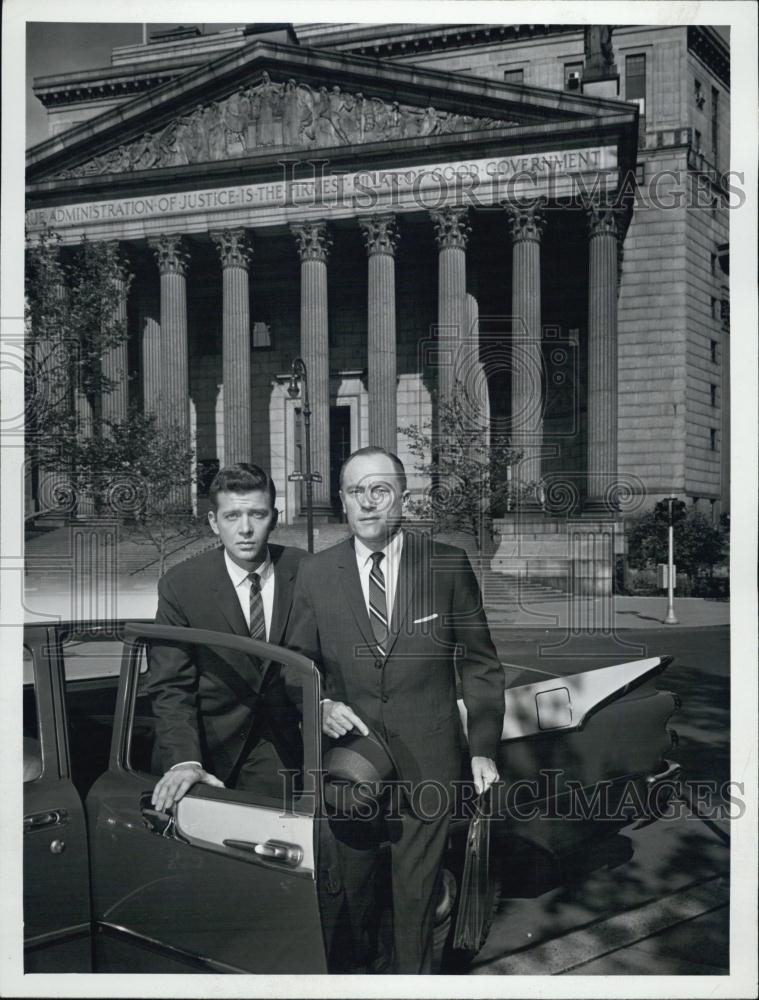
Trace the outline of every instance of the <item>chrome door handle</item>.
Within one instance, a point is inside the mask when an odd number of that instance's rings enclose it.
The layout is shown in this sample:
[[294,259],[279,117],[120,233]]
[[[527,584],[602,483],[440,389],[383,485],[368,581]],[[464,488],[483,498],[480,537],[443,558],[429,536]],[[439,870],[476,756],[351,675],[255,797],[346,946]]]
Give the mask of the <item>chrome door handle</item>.
[[267,860],[281,863],[290,867],[297,867],[303,861],[303,850],[300,846],[276,840],[271,840],[261,843],[230,839],[223,840],[225,846],[231,847],[245,852],[254,854],[258,857]]
[[67,810],[60,808],[24,816],[23,827],[25,833],[44,828],[54,826],[61,826],[68,823],[69,817]]

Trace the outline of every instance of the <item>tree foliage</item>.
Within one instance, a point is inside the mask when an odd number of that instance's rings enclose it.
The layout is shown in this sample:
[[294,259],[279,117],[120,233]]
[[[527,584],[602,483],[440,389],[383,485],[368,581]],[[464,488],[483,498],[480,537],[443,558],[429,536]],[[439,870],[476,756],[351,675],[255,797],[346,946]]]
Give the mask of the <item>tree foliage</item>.
[[155,549],[159,564],[159,574],[163,573],[167,556],[174,545],[184,539],[191,539],[201,534],[201,523],[189,514],[186,498],[194,481],[194,453],[185,431],[175,426],[161,426],[154,414],[143,414],[133,408],[124,422],[108,422],[103,435],[86,440],[82,447],[88,451],[81,467],[88,470],[84,486],[101,497],[101,502],[113,513],[124,516],[132,529],[132,538],[150,545]]
[[[717,526],[703,514],[691,509],[685,517],[675,522],[673,531],[674,561],[679,570],[687,573],[694,583],[704,574],[712,576],[715,567],[727,558],[729,539],[729,530],[724,520]],[[632,568],[653,568],[659,563],[668,562],[668,521],[660,512],[652,511],[640,516],[630,523],[628,533],[628,562]]]
[[[90,450],[83,445],[84,434],[101,434],[101,399],[118,384],[103,371],[103,354],[126,341],[127,333],[122,304],[131,280],[114,242],[82,240],[79,245],[63,252],[59,235],[48,228],[27,242],[25,285],[27,337],[27,445],[39,467],[65,471],[77,491],[90,471],[84,465]],[[77,408],[77,396],[87,404],[91,416],[88,428],[82,427],[82,410]]]
[[410,453],[417,459],[415,470],[429,479],[431,486],[420,496],[412,497],[409,503],[410,514],[431,521],[435,531],[463,531],[473,535],[478,551],[482,551],[486,535],[492,536],[493,518],[522,496],[535,490],[535,484],[519,483],[511,478],[511,468],[521,459],[521,453],[512,448],[508,438],[503,435],[490,436],[488,428],[477,423],[476,410],[461,383],[456,381],[449,400],[439,402],[436,431],[429,422],[422,426],[416,424],[397,428],[407,439]]

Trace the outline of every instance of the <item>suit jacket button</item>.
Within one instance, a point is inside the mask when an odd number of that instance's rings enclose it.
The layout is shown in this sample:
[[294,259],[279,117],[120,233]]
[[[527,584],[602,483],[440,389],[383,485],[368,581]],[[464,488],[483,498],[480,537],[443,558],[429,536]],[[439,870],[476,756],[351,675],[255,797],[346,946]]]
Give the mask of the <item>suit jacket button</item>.
[[384,662],[380,659],[376,659],[374,663],[375,668],[379,670],[382,669],[383,663]]

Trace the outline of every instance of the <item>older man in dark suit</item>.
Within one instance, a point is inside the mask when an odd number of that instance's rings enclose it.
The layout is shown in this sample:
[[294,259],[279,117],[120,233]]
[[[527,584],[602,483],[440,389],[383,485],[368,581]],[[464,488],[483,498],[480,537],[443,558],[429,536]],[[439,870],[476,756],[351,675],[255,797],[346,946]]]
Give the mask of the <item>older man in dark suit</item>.
[[[153,697],[158,767],[165,772],[152,793],[156,809],[167,809],[198,782],[253,790],[280,799],[285,786],[281,772],[297,769],[301,762],[298,713],[286,695],[278,665],[226,650],[155,643],[150,650],[147,690]],[[259,467],[242,463],[220,470],[211,485],[209,523],[222,545],[171,568],[159,581],[156,623],[197,628],[249,636],[276,644],[281,643],[291,611],[293,588],[298,566],[307,554],[303,550],[269,544],[268,539],[277,522],[275,484]]]
[[402,505],[407,494],[404,468],[398,457],[380,448],[364,448],[350,456],[342,468],[340,496],[354,537],[313,557],[299,572],[286,644],[312,658],[323,671],[326,697],[321,705],[324,734],[336,739],[355,729],[366,735],[369,726],[387,741],[407,792],[394,819],[386,823],[333,820],[345,888],[355,967],[371,968],[372,895],[381,838],[389,837],[392,855],[394,972],[423,974],[431,969],[435,892],[445,850],[454,782],[461,777],[460,723],[456,703],[456,672],[458,668],[468,719],[471,777],[480,792],[499,778],[494,761],[502,729],[504,708],[504,675],[492,644],[476,579],[464,552],[401,528]]

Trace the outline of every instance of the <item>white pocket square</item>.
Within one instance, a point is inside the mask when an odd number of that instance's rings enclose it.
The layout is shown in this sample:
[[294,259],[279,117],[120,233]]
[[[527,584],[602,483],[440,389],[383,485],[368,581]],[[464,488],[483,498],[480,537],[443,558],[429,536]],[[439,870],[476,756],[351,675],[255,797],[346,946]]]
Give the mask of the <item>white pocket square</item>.
[[433,614],[416,620],[412,624],[420,624],[425,622],[430,621],[438,617],[438,613]]

